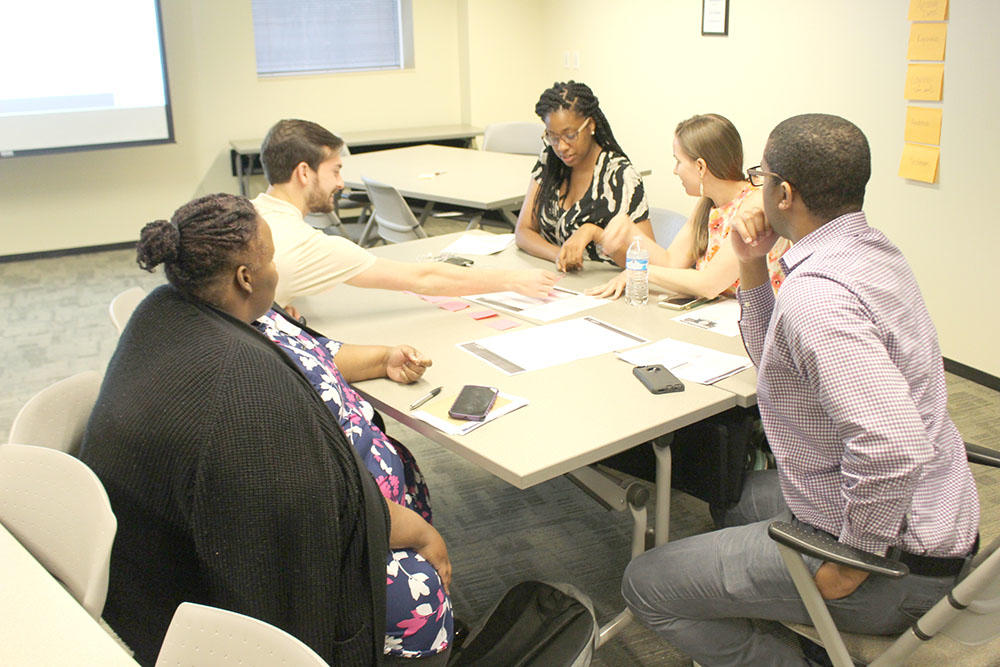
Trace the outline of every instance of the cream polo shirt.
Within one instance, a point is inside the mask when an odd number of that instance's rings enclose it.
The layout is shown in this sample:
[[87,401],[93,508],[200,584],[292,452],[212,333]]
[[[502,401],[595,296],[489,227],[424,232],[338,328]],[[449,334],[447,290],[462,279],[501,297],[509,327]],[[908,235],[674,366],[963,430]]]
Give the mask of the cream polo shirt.
[[283,307],[298,297],[322,292],[350,279],[371,267],[376,259],[374,255],[344,237],[327,235],[306,223],[300,210],[293,204],[262,192],[252,202],[259,214],[268,224],[272,233],[275,250],[274,259],[278,274],[278,283],[274,300]]

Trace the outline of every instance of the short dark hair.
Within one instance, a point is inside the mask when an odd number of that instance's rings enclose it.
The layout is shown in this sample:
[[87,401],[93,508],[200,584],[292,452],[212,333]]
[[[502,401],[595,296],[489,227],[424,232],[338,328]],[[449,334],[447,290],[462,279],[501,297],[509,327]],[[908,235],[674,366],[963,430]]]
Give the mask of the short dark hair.
[[220,274],[237,266],[244,260],[258,232],[259,218],[254,206],[245,198],[230,194],[221,193],[205,196],[187,203],[176,210],[170,221],[158,220],[144,225],[137,247],[137,262],[142,269],[152,272],[157,265],[164,264],[166,277],[171,284],[184,292],[197,295]]
[[769,171],[777,173],[797,190],[809,211],[828,220],[849,212],[861,210],[864,200],[865,188],[871,174],[870,149],[866,138],[860,129],[848,120],[828,114],[804,114],[787,119],[774,128],[770,134],[763,153]]
[[303,161],[315,171],[321,162],[340,151],[344,144],[343,140],[316,123],[309,121],[294,119],[284,119],[275,124],[268,132],[262,143],[261,152],[261,160],[265,175],[270,184],[281,184],[289,181],[296,166]]

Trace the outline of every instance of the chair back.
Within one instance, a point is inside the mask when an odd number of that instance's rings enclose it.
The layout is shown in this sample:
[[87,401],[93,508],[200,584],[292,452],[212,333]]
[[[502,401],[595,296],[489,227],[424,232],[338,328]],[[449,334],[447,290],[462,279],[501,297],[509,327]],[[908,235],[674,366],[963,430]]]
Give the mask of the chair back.
[[654,239],[658,245],[665,248],[668,247],[685,223],[687,219],[684,215],[675,211],[663,208],[658,208],[650,207],[649,212],[649,217],[652,228]]
[[112,321],[120,335],[124,329],[132,313],[146,295],[146,291],[142,287],[135,286],[124,291],[113,298],[109,307],[109,313]]
[[13,443],[34,445],[52,448],[74,455],[78,452],[87,423],[100,389],[102,375],[95,371],[84,371],[55,383],[35,394],[21,409],[15,417],[8,441]]
[[327,663],[307,645],[292,635],[274,626],[254,618],[230,611],[184,601],[177,609],[168,628],[156,662],[157,667],[184,665],[189,667],[237,665],[244,667],[282,665],[289,667],[327,667]]
[[51,574],[60,581],[81,605],[96,619],[100,617],[107,596],[110,556],[117,524],[104,488],[97,476],[80,460],[66,453],[49,448],[15,444],[0,445],[0,521]]
[[368,192],[368,196],[374,207],[373,215],[379,236],[387,242],[396,243],[427,237],[426,233],[401,195],[394,187],[365,178],[362,178]]
[[485,128],[483,142],[483,150],[490,151],[539,156],[544,146],[541,136],[546,129],[543,124],[535,122],[503,122],[489,125]]

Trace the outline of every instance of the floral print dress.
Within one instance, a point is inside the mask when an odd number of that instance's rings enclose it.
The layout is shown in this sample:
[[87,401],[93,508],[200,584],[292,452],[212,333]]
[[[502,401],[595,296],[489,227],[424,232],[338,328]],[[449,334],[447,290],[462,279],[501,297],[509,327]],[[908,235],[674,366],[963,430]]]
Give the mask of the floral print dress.
[[[375,413],[371,405],[352,389],[336,366],[335,357],[342,344],[324,337],[314,337],[275,311],[271,310],[254,323],[256,328],[285,352],[302,371],[336,418],[378,485],[384,497],[416,512],[430,523],[431,519],[428,490],[410,452],[386,435],[373,421]],[[398,549],[389,551],[386,566],[387,606],[385,654],[403,657],[424,657],[441,652],[450,645],[453,635],[453,617],[451,603],[433,566],[411,549]]]
[[[736,198],[720,207],[712,208],[709,213],[708,228],[708,244],[705,252],[695,263],[695,270],[702,270],[721,248],[723,243],[727,243],[732,224],[744,201],[748,195],[758,189],[748,184]],[[784,272],[778,260],[791,245],[787,239],[779,238],[767,255],[767,261],[772,289],[776,292],[784,279]],[[735,297],[739,281],[737,280],[722,293],[726,296]]]

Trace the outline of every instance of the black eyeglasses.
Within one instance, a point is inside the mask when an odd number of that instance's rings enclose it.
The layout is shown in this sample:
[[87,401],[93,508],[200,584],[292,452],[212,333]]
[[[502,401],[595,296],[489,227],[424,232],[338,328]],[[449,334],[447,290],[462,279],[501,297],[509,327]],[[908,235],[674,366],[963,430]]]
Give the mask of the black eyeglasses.
[[760,164],[747,170],[747,176],[751,185],[755,187],[762,187],[764,184],[765,176],[774,176],[781,181],[788,182],[791,186],[791,182],[776,173],[762,170]]

